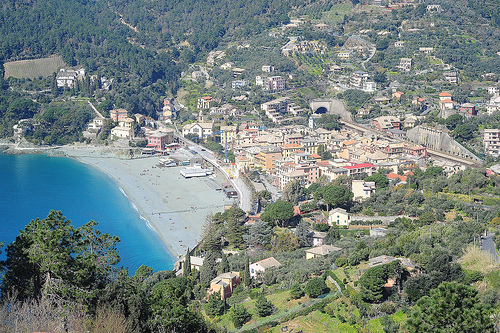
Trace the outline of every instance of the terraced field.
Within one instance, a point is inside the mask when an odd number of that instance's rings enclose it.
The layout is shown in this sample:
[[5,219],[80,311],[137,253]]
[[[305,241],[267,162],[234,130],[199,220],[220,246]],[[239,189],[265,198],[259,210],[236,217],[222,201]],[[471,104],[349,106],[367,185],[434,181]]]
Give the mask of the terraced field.
[[41,76],[45,77],[51,75],[56,72],[61,68],[67,66],[63,60],[60,56],[55,56],[51,57],[28,60],[25,60],[9,62],[4,63],[5,73],[5,78],[13,77],[14,78],[28,78],[32,79]]

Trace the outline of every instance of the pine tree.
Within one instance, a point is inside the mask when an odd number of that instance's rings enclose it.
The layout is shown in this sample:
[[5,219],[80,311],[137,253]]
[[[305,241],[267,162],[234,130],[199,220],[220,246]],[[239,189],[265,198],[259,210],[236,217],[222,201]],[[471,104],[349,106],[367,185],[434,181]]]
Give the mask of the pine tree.
[[190,275],[191,275],[191,269],[190,254],[190,250],[188,247],[187,252],[185,258],[185,259],[183,267],[183,276],[186,277]]
[[203,262],[203,264],[200,270],[200,283],[203,285],[207,286],[209,285],[211,280],[215,278],[217,276],[216,267],[216,257],[215,252],[211,251],[208,251],[206,256]]
[[272,303],[266,299],[265,295],[264,294],[260,294],[257,299],[255,305],[257,313],[260,317],[266,317],[272,314],[274,307]]
[[220,294],[217,291],[217,293],[210,294],[208,303],[205,306],[205,311],[208,316],[212,317],[220,315],[222,315],[224,311],[224,300],[221,300]]

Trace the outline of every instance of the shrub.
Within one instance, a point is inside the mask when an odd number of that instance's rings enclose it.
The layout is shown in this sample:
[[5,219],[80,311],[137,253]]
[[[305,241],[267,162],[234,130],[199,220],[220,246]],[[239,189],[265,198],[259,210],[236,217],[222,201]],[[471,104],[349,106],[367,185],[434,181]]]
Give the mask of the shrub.
[[315,277],[310,280],[307,283],[305,288],[305,292],[308,296],[312,298],[316,298],[321,295],[324,294],[329,290],[323,278],[317,277]]

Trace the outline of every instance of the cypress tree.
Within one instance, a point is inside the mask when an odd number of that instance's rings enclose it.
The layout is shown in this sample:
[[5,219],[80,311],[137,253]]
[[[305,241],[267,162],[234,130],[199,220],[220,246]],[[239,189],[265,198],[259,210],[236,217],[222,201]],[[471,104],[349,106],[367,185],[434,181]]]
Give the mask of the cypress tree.
[[224,254],[223,253],[221,262],[219,265],[219,270],[218,270],[220,274],[225,273],[230,271],[230,268],[228,260],[226,255]]
[[245,268],[243,276],[243,283],[245,287],[249,287],[251,283],[250,274],[249,264],[249,260],[248,255],[245,259]]
[[191,269],[190,254],[190,250],[188,247],[187,252],[185,258],[185,259],[183,267],[183,276],[186,277],[190,275],[191,275]]

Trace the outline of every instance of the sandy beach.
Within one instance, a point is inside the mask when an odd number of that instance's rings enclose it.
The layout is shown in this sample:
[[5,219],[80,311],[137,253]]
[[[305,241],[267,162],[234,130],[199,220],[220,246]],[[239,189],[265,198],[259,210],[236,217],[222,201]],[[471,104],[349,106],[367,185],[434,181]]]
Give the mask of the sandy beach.
[[[203,225],[207,215],[224,210],[224,204],[230,203],[223,193],[214,190],[204,183],[204,178],[196,178],[184,179],[179,172],[183,167],[158,168],[159,156],[131,159],[119,158],[111,152],[101,148],[67,146],[60,149],[65,154],[104,172],[114,179],[124,194],[129,198],[144,220],[158,234],[169,250],[176,258],[185,253],[188,247],[193,248],[200,239]],[[218,184],[225,181],[219,178]]]

